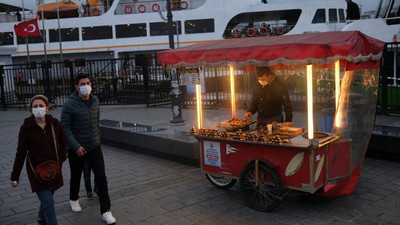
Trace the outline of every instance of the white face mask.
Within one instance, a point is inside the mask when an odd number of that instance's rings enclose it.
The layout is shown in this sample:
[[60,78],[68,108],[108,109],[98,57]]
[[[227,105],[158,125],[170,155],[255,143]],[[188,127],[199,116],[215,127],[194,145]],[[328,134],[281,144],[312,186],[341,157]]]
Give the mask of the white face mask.
[[36,118],[41,118],[45,116],[46,114],[46,108],[44,107],[37,107],[39,108],[34,108],[32,109],[32,113],[35,117]]
[[261,80],[258,81],[260,85],[264,87],[264,86],[268,84],[268,81],[259,81]]
[[89,96],[91,92],[92,89],[91,86],[87,85],[82,85],[84,86],[80,86],[80,94],[85,97]]

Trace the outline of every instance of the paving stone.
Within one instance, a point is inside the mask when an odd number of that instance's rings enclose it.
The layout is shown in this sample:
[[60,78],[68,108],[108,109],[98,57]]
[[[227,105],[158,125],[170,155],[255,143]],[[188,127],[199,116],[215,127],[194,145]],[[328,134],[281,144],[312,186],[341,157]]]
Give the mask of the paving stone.
[[384,196],[380,195],[374,194],[370,192],[371,193],[363,193],[365,194],[358,196],[361,198],[373,201],[376,201],[382,198]]
[[[233,225],[328,224],[342,225],[353,224],[400,224],[400,163],[370,158],[365,159],[362,174],[355,192],[351,195],[320,203],[306,201],[295,195],[286,197],[282,203],[272,212],[259,212],[249,208],[241,195],[239,185],[234,186],[228,190],[221,190],[216,188],[209,183],[200,169],[163,159],[126,150],[102,145],[104,155],[113,215],[117,218],[118,224],[127,225],[133,224],[214,225]],[[12,189],[7,182],[0,183],[0,225],[17,225],[36,224],[39,202],[36,194],[32,193],[27,178],[25,167],[21,174],[21,181],[18,189]],[[81,198],[83,213],[72,213],[69,207],[69,182],[70,174],[68,161],[63,164],[64,186],[54,194],[57,217],[60,225],[104,225],[100,215],[98,197],[91,201]],[[18,129],[27,113],[19,110],[11,110],[7,112],[0,111],[0,142],[2,146],[0,150],[0,178],[4,181],[8,181],[13,163],[16,148]],[[140,112],[159,111],[160,116],[170,112],[170,107],[160,108],[142,109],[135,106],[113,106],[101,112],[102,118],[131,118],[132,114],[144,116]],[[59,117],[60,109],[55,109],[51,113]],[[82,180],[80,195],[84,196],[84,185]],[[135,109],[135,113],[130,112]]]

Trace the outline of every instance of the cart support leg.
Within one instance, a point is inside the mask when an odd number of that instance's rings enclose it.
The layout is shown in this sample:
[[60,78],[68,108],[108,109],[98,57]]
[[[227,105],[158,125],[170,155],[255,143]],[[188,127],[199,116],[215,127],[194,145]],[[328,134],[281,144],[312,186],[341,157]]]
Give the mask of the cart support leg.
[[256,179],[255,177],[256,181],[255,179],[256,185],[257,190],[259,187],[259,174],[258,176],[259,172],[259,160],[255,160],[255,173]]

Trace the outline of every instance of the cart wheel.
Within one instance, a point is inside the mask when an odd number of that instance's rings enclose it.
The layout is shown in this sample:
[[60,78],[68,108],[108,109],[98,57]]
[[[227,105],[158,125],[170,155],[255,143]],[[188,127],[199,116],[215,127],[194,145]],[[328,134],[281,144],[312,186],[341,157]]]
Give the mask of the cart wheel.
[[208,174],[205,174],[205,175],[211,184],[212,184],[216,187],[222,189],[227,189],[233,186],[237,181],[236,179],[229,178],[221,176],[216,176]]
[[260,162],[258,171],[259,183],[257,188],[256,183],[256,174],[255,165],[253,164],[248,165],[242,172],[240,178],[240,183],[241,191],[249,206],[254,209],[260,211],[270,211],[277,207],[281,201],[282,187],[278,176],[273,169]]

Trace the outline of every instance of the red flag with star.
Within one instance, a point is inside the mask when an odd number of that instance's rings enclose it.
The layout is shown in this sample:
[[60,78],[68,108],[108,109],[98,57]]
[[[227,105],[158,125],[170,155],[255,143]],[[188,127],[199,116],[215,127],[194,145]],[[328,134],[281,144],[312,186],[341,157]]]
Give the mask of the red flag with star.
[[41,35],[40,32],[38,25],[37,19],[33,19],[28,21],[22,22],[14,26],[14,29],[17,36],[22,37],[30,37],[37,36]]

